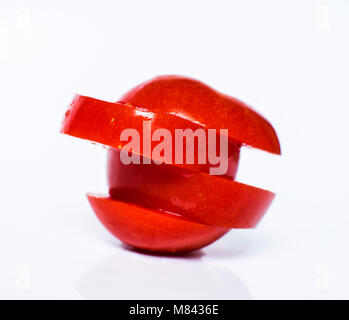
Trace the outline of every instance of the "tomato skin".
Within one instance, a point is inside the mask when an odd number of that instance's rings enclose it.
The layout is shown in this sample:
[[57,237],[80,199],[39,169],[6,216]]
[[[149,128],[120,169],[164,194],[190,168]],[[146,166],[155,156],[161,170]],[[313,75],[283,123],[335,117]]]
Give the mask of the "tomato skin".
[[88,194],[88,199],[99,220],[111,233],[125,243],[136,248],[153,252],[170,253],[181,253],[199,249],[215,241],[226,233],[230,229],[221,227],[205,225],[189,221],[173,214],[151,210],[113,199],[107,196],[99,196]]
[[281,154],[280,144],[276,133],[271,124],[262,116],[246,104],[239,100],[221,93],[199,81],[185,77],[172,75],[173,76],[160,76],[145,82],[137,86],[125,94],[119,101],[132,104],[137,107],[146,107],[148,110],[158,114],[165,112],[176,114],[203,124],[210,128],[225,128],[229,130],[229,137],[238,142],[244,145],[248,145],[262,150],[277,154]]
[[109,149],[107,167],[108,175],[109,193],[112,198],[126,201],[157,210],[161,209],[181,215],[193,221],[230,228],[251,228],[256,226],[268,208],[275,195],[268,191],[237,182],[228,177],[212,176],[206,173],[190,171],[164,164],[132,164],[124,165],[120,159],[120,151],[115,149]]

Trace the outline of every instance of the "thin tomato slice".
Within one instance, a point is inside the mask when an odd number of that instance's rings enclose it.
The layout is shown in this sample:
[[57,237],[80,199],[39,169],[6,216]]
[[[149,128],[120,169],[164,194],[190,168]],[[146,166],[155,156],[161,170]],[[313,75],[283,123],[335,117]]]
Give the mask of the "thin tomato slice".
[[160,212],[140,207],[136,205],[123,202],[104,196],[88,194],[88,199],[95,213],[104,226],[115,236],[125,243],[137,248],[157,252],[166,252],[170,253],[190,251],[198,249],[208,245],[216,240],[226,233],[230,229],[214,226],[206,225],[189,221],[179,216],[164,212]]
[[229,137],[238,142],[247,145],[276,154],[281,154],[280,144],[275,131],[271,124],[263,117],[246,104],[234,98],[224,95],[199,81],[184,77],[178,76],[160,76],[139,85],[124,95],[120,100],[135,106],[142,106],[155,113],[160,113],[165,111],[203,124],[210,128],[224,128],[229,130]]
[[[171,133],[172,143],[172,165],[197,171],[209,172],[210,164],[200,164],[196,161],[192,164],[187,164],[184,160],[184,164],[177,164],[175,160],[175,129],[190,129],[194,131],[199,128],[204,128],[193,122],[171,114],[167,113],[156,114],[145,109],[136,107],[129,104],[108,102],[80,95],[76,95],[65,115],[61,130],[62,133],[66,134],[119,149],[129,142],[120,140],[122,132],[126,129],[136,129],[140,135],[141,145],[144,132],[144,122],[146,121],[151,124],[151,131],[165,128]],[[228,141],[228,147],[229,161],[227,175],[234,178],[237,170],[240,150],[240,144],[233,141]],[[133,153],[144,154],[143,149],[137,150],[132,150]],[[186,159],[186,148],[183,148],[183,159]],[[194,151],[194,155],[197,154],[197,144],[195,144]],[[160,160],[151,155],[153,160]]]
[[274,197],[274,193],[228,179],[199,172],[195,172],[163,164],[159,165],[153,164],[132,164],[124,165],[120,160],[120,151],[110,148],[108,160],[108,172],[109,192],[112,197],[139,204],[139,205],[155,209],[162,209],[179,214],[190,219],[201,223],[231,228],[251,228],[256,226],[266,212]]

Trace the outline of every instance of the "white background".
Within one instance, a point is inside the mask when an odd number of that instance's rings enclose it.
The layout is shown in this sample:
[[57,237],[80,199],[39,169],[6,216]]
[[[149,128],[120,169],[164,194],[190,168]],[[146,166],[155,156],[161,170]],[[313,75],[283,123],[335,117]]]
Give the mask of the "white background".
[[[349,1],[98,1],[0,1],[0,128],[1,140],[0,162],[0,298],[206,298],[299,299],[349,298],[349,252],[348,168],[349,66]],[[238,179],[243,182],[269,188],[278,194],[271,208],[257,229],[232,231],[225,237],[208,247],[185,258],[171,258],[143,255],[125,249],[97,221],[85,197],[85,192],[106,192],[105,149],[58,133],[64,112],[75,92],[114,102],[125,92],[139,83],[160,74],[180,74],[196,78],[223,92],[247,102],[269,119],[279,133],[283,154],[279,157],[248,149],[243,150]]]

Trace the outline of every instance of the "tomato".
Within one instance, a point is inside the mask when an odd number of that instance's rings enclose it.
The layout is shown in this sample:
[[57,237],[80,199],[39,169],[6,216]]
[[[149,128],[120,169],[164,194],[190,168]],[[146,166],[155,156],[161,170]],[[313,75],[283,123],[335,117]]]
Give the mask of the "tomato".
[[127,244],[140,249],[157,252],[174,253],[189,251],[201,248],[211,243],[219,238],[226,233],[229,229],[223,227],[211,226],[190,221],[178,215],[162,211],[146,209],[133,204],[120,201],[108,197],[89,194],[88,199],[97,216],[104,226],[114,235]]
[[273,153],[277,154],[281,154],[280,144],[275,131],[271,124],[263,117],[246,104],[234,98],[220,93],[199,81],[181,76],[161,76],[141,84],[128,92],[119,101],[129,103],[137,107],[145,107],[150,111],[159,114],[165,112],[175,114],[179,117],[193,120],[197,123],[203,124],[209,128],[225,128],[229,130],[229,137],[240,143]]
[[[235,181],[239,160],[240,146],[247,145],[280,155],[280,145],[275,131],[269,122],[244,103],[220,93],[200,82],[192,79],[176,76],[162,76],[141,84],[126,94],[117,102],[108,102],[77,95],[66,112],[61,131],[66,134],[109,146],[108,171],[109,196],[87,195],[90,203],[98,218],[106,228],[122,241],[134,247],[149,251],[173,253],[198,249],[211,243],[227,233],[230,228],[251,228],[256,226],[268,208],[274,197],[273,193]],[[176,129],[206,130],[217,129],[216,140],[222,138],[222,134],[227,134],[227,147],[229,156],[225,175],[221,176],[210,175],[210,164],[204,164],[195,159],[194,163],[177,163],[173,161],[168,163],[156,164],[150,162],[162,160],[159,154],[146,152],[144,147],[132,148],[132,154],[138,154],[141,164],[124,164],[120,159],[120,150],[127,144],[121,136],[125,129],[135,129],[141,133],[145,132],[144,122],[150,125],[150,136],[158,129],[167,129],[173,139],[168,142],[174,152]],[[196,145],[194,152],[200,153]],[[221,129],[229,129],[222,133]]]
[[[108,102],[84,96],[76,95],[65,115],[61,130],[62,133],[120,149],[128,143],[120,139],[122,132],[127,129],[132,128],[142,133],[144,128],[144,122],[150,123],[152,133],[158,129],[166,128],[171,133],[173,150],[172,154],[175,155],[175,130],[179,128],[182,129],[190,129],[194,131],[198,129],[204,129],[201,125],[174,115],[167,113],[155,114],[143,108],[135,107],[129,104]],[[172,165],[180,167],[200,171],[209,172],[210,164],[200,165],[196,158],[194,164],[188,164],[184,161],[181,165],[173,160]],[[228,148],[230,156],[237,160],[239,157],[240,144],[232,140],[228,140]],[[228,168],[228,175],[233,176],[236,174],[238,161],[235,161],[235,165]],[[196,143],[195,145],[194,154],[197,154],[198,148]],[[184,147],[183,157],[185,160],[186,154]],[[156,157],[152,160],[159,160]],[[143,154],[141,149],[139,154]],[[217,142],[217,150],[219,145]]]
[[[108,179],[110,196],[116,199],[131,202],[146,207],[158,210],[160,209],[179,214],[193,221],[230,228],[254,228],[263,216],[273,199],[275,195],[268,191],[237,182],[228,177],[213,176],[206,173],[192,171],[164,164],[123,164],[120,160],[120,150],[110,149],[108,159]],[[237,160],[231,162],[232,167],[237,166]]]

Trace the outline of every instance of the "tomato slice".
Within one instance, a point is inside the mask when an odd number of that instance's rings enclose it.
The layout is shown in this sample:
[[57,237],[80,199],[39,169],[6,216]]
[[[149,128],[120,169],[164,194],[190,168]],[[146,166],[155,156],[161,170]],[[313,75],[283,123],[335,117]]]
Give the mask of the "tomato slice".
[[195,250],[204,247],[218,239],[228,231],[227,228],[206,225],[189,221],[179,216],[169,213],[146,209],[133,204],[125,203],[111,198],[107,196],[101,196],[88,194],[88,199],[96,215],[103,225],[115,236],[125,243],[134,247],[150,251],[157,252],[171,253]]
[[[143,130],[144,120],[151,123],[152,132],[158,129],[166,128],[171,134],[172,140],[173,156],[172,165],[197,171],[209,172],[210,164],[199,164],[196,159],[193,165],[188,163],[179,164],[175,163],[175,130],[179,128],[195,130],[203,127],[193,122],[168,113],[155,114],[143,108],[135,107],[129,104],[108,102],[80,95],[76,95],[66,113],[61,130],[62,133],[120,149],[128,143],[120,140],[121,133],[126,129],[133,128],[143,135]],[[228,141],[228,153],[230,156],[227,175],[234,178],[238,167],[240,144],[234,141]],[[183,149],[183,160],[186,157],[185,148]],[[143,154],[143,149],[138,152],[133,150],[134,153]],[[197,154],[197,144],[195,144],[194,154]],[[153,156],[152,160],[162,160]]]
[[200,172],[194,172],[164,164],[159,165],[153,164],[132,164],[124,165],[120,160],[120,150],[110,149],[108,159],[108,172],[109,192],[112,197],[116,199],[132,202],[145,207],[156,209],[161,209],[179,214],[196,222],[230,228],[251,228],[256,226],[270,205],[275,195],[271,192],[234,181],[230,179],[214,176]]
[[229,130],[229,137],[238,142],[247,145],[276,154],[281,154],[280,144],[275,131],[271,124],[263,117],[246,104],[236,99],[222,94],[201,82],[186,77],[176,76],[160,76],[139,85],[124,95],[119,101],[130,103],[135,106],[142,106],[155,113],[165,112],[175,114],[179,116],[205,125],[209,128],[224,128]]

